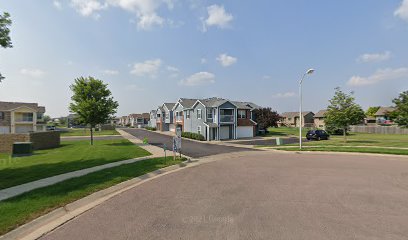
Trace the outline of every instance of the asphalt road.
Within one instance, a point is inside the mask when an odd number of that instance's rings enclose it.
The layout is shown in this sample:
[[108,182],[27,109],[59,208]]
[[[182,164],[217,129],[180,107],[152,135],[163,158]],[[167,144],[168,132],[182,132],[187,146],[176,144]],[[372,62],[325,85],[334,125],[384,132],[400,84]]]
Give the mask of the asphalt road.
[[325,239],[408,239],[408,159],[393,157],[382,157],[339,155],[291,154],[264,152],[249,152],[247,156],[235,157],[204,164],[173,173],[147,182],[111,199],[54,230],[42,238],[42,240],[120,239],[164,239],[168,240],[191,239]]
[[[192,141],[182,138],[182,153],[190,157],[197,158],[213,155],[225,153],[245,151],[249,151],[251,149],[246,149],[242,148],[227,146],[220,145],[210,144],[203,142]],[[146,137],[148,140],[149,144],[162,147],[164,143],[170,151],[172,149],[173,137],[153,132],[140,129],[121,129],[127,132],[140,139],[144,139]],[[255,149],[253,151],[260,151]]]

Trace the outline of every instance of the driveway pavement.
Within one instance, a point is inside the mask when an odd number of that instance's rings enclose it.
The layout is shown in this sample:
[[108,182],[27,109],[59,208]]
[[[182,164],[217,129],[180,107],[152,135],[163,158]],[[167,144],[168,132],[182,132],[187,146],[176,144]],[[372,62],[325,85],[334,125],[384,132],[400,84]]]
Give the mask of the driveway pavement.
[[[182,153],[188,156],[194,158],[198,158],[213,155],[233,152],[248,151],[248,149],[230,146],[226,146],[213,144],[203,143],[195,141],[191,141],[183,138],[182,141]],[[171,150],[172,146],[173,137],[150,131],[139,129],[121,129],[128,133],[140,139],[144,139],[146,137],[148,140],[149,144],[162,147],[164,143],[167,147],[167,148]],[[255,149],[249,151],[260,151]]]
[[396,157],[278,153],[260,151],[246,153],[245,156],[235,156],[185,169],[147,182],[119,195],[88,211],[46,235],[41,239],[73,239],[77,240],[86,239],[166,239],[170,240],[189,239],[325,239],[408,239],[408,159]]

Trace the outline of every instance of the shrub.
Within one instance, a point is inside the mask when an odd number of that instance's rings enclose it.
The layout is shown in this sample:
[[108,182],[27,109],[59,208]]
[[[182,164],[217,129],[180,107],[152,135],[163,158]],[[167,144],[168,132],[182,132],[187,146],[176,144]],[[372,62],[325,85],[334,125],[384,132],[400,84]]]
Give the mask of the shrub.
[[148,126],[144,129],[152,131],[156,131],[157,129],[154,127],[150,127]]
[[204,141],[205,139],[206,138],[202,135],[197,133],[187,132],[182,132],[182,135],[181,136],[185,138],[193,139],[201,141]]

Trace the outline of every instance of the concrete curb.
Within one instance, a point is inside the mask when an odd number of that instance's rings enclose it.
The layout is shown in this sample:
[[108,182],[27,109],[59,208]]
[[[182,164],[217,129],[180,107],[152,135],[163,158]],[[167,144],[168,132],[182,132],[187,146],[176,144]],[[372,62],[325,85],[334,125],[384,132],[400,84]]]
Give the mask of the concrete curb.
[[270,148],[264,148],[264,150],[281,153],[290,154],[307,154],[314,155],[312,154],[319,155],[346,155],[351,156],[349,155],[356,156],[363,156],[392,157],[403,158],[407,159],[408,155],[387,154],[367,153],[349,152],[345,152],[317,151],[289,151],[281,150]]
[[189,160],[179,164],[160,169],[118,184],[103,190],[94,193],[88,196],[54,210],[53,211],[15,229],[8,233],[0,237],[0,240],[13,239],[17,239],[32,240],[37,239],[65,223],[87,211],[116,196],[139,185],[162,176],[190,167],[197,166],[209,161],[203,161]]

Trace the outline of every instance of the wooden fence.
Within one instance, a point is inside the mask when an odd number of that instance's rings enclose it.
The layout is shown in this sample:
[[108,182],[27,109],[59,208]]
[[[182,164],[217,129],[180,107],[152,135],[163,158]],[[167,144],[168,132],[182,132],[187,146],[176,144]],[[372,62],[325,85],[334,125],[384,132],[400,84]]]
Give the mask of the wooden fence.
[[364,133],[387,134],[408,134],[408,128],[402,128],[395,126],[351,126],[350,129],[351,132]]

